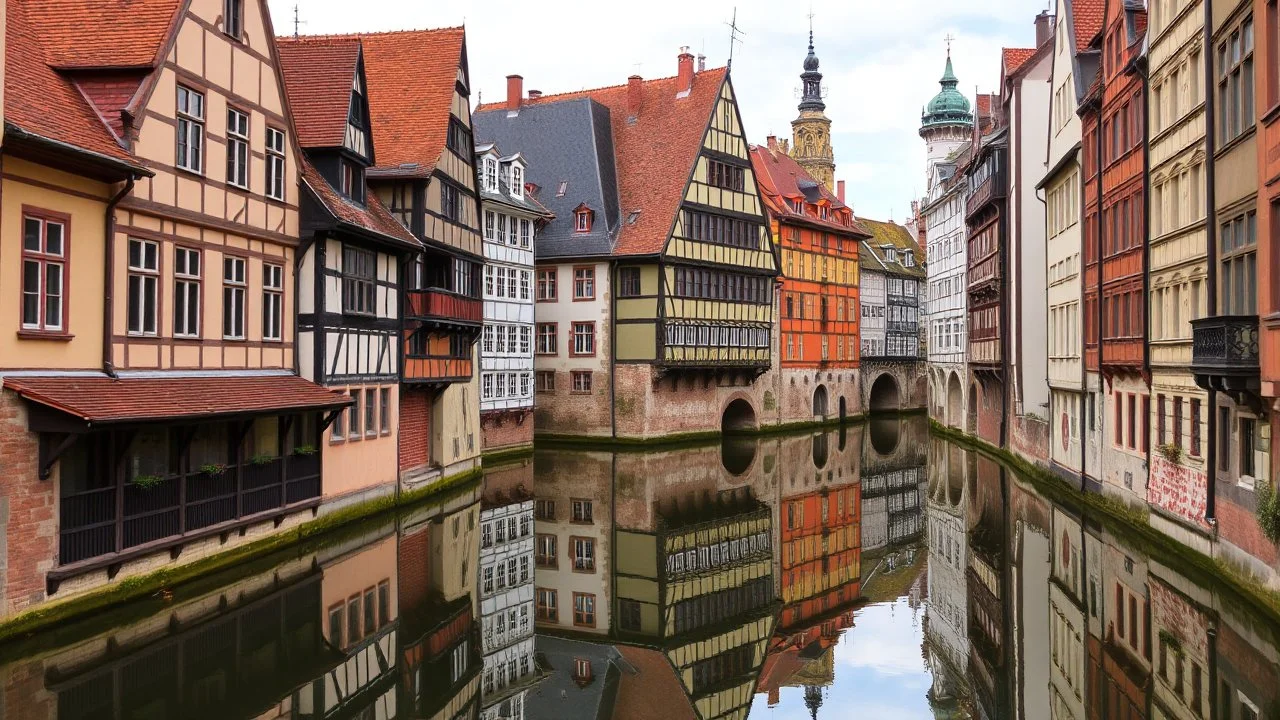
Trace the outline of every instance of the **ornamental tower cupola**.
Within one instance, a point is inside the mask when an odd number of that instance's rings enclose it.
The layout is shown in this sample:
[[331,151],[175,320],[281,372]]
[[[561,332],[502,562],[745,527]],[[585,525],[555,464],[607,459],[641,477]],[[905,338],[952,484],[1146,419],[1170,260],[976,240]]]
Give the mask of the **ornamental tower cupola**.
[[819,61],[814,49],[812,29],[809,38],[808,53],[803,63],[802,82],[802,98],[798,108],[800,112],[798,117],[792,121],[793,135],[790,156],[815,179],[823,184],[832,192],[836,191],[834,179],[835,164],[830,132],[831,121],[825,116],[825,104],[823,100],[822,75],[819,71]]
[[926,143],[927,153],[926,182],[936,164],[945,160],[971,138],[974,119],[969,100],[957,89],[959,82],[954,72],[950,52],[948,47],[945,70],[939,82],[941,89],[922,111],[921,127],[919,133]]

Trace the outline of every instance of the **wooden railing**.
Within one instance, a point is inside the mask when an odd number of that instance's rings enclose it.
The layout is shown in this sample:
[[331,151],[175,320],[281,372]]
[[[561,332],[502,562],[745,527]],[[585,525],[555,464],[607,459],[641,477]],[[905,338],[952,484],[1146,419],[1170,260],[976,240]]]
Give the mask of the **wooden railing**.
[[438,288],[423,289],[406,292],[406,301],[405,314],[406,318],[415,320],[430,319],[453,321],[478,324],[482,322],[483,308],[481,300],[460,295]]
[[405,357],[403,372],[405,382],[434,382],[449,381],[454,382],[470,380],[473,370],[471,358],[463,358],[441,357],[410,354]]
[[229,466],[220,473],[197,472],[167,475],[155,485],[146,487],[130,482],[63,495],[60,500],[60,529],[59,562],[65,565],[119,553],[134,548],[180,539],[187,535],[319,497],[321,493],[321,457],[317,454],[276,458],[263,462]]

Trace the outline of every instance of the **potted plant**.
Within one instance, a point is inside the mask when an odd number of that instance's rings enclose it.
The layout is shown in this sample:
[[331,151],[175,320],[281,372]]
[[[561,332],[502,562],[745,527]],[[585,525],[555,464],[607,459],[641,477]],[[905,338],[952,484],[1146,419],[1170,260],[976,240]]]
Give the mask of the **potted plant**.
[[307,444],[308,445],[299,445],[293,449],[292,454],[296,456],[312,456],[317,453],[317,449],[315,446]]
[[136,487],[142,490],[150,490],[162,484],[166,480],[163,476],[155,474],[138,475],[133,477],[132,482]]
[[1171,443],[1168,443],[1157,446],[1156,451],[1167,461],[1174,464],[1179,464],[1182,460],[1183,456],[1181,448],[1175,444]]
[[276,456],[265,454],[256,454],[249,459],[249,462],[253,465],[259,466],[266,465],[278,459]]
[[203,464],[199,468],[200,472],[212,478],[219,478],[224,475],[227,470],[227,465],[218,463]]

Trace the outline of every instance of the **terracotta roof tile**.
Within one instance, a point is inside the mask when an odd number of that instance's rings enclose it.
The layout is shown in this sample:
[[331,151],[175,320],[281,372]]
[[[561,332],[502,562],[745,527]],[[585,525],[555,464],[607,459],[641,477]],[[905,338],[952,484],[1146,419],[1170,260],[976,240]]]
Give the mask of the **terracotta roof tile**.
[[[727,77],[727,68],[716,68],[695,73],[692,88],[688,96],[677,99],[678,77],[642,81],[640,110],[633,123],[628,120],[628,87],[624,85],[545,96],[527,103],[543,104],[577,98],[588,97],[609,109],[613,133],[621,212],[624,217],[640,210],[635,222],[622,224],[615,244],[614,255],[650,255],[660,253],[664,248],[693,166],[699,153],[705,130],[718,100],[720,87]],[[476,113],[497,108],[497,103],[476,108]]]
[[49,49],[48,33],[64,26],[75,27],[82,33],[86,28],[64,19],[56,20],[50,17],[44,0],[7,0],[5,71],[5,121],[28,133],[122,161],[133,162],[131,155],[116,142],[107,126],[70,79],[54,71],[48,63],[44,52]]
[[33,23],[42,28],[40,38],[49,65],[58,68],[104,68],[151,67],[155,64],[179,10],[184,4],[182,0],[19,0],[27,8]]
[[1004,73],[1006,77],[1013,75],[1031,56],[1035,54],[1036,50],[1027,48],[1004,48],[1002,52],[1002,59],[1004,67]]
[[689,697],[670,662],[661,651],[620,645],[615,648],[635,672],[624,672],[619,675],[617,695],[612,720],[696,720],[699,716],[691,704]]
[[343,407],[351,402],[346,396],[326,389],[295,375],[262,376],[149,377],[113,379],[105,376],[5,377],[3,387],[14,391],[26,399],[55,409],[92,423],[146,422],[257,414],[295,410],[318,410]]
[[806,180],[815,184],[821,197],[829,202],[834,209],[847,208],[824,184],[818,182],[791,157],[780,151],[774,151],[766,146],[751,146],[751,160],[756,180],[767,205],[774,215],[796,219],[830,228],[834,231],[871,237],[871,233],[854,218],[851,226],[809,215],[802,215],[791,208],[784,199],[788,197],[803,196],[804,192],[799,188],[799,181]]
[[309,162],[304,161],[301,168],[303,180],[315,193],[320,200],[335,218],[383,235],[391,240],[418,248],[422,245],[411,232],[391,214],[371,190],[366,192],[366,203],[363,208],[341,196],[321,175]]
[[344,37],[312,36],[296,38],[277,38],[277,45],[290,109],[294,116],[299,143],[304,148],[339,147],[343,144],[350,105],[352,85],[361,51],[361,41],[354,36]]
[[1073,0],[1071,10],[1077,52],[1086,50],[1095,36],[1101,31],[1105,14],[1105,0]]

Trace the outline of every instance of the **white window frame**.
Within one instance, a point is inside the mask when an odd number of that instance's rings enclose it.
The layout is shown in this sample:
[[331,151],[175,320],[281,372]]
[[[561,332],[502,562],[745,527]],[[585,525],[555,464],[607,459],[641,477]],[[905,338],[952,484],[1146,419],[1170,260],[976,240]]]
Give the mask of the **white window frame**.
[[179,246],[174,249],[174,308],[173,333],[176,338],[196,338],[200,336],[201,302],[201,272],[202,254],[200,250]]
[[510,171],[511,175],[510,179],[511,191],[512,196],[523,199],[524,195],[524,168],[518,163],[512,162]]
[[285,184],[286,156],[285,134],[283,130],[272,127],[266,127],[265,195],[269,198],[282,201],[286,199],[287,190]]
[[204,174],[204,142],[205,99],[204,94],[183,85],[177,85],[177,131],[175,164],[177,168],[199,174]]
[[263,327],[262,332],[264,341],[283,341],[283,315],[284,269],[282,265],[263,263]]
[[247,259],[238,256],[224,255],[223,260],[223,340],[245,340],[247,279]]
[[226,183],[231,186],[247,190],[249,186],[249,172],[251,163],[249,150],[250,136],[250,115],[228,106],[227,111],[227,131],[226,138],[227,168]]
[[[136,307],[127,301],[127,334],[134,336],[156,336],[158,332],[159,300],[158,294],[160,246],[158,242],[129,237],[128,267],[129,287],[129,301],[135,296],[135,282],[137,296],[140,302]],[[146,322],[146,308],[149,303],[151,310],[151,323]],[[139,249],[136,263],[133,250],[135,247]]]

